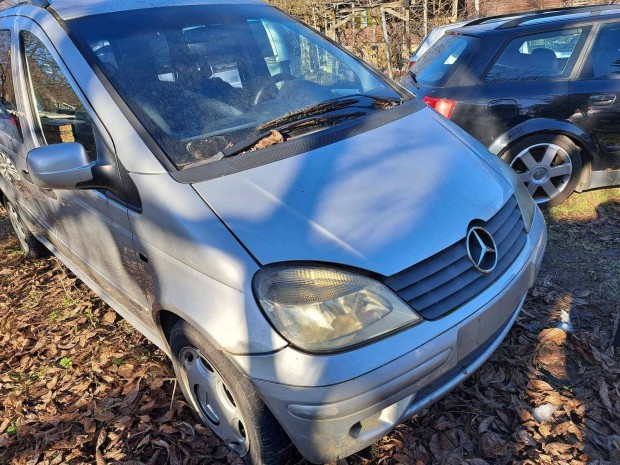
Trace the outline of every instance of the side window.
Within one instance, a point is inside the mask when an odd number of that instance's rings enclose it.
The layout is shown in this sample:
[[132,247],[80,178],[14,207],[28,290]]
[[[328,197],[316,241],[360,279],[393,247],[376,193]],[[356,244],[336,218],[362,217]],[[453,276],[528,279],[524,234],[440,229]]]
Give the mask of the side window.
[[15,91],[11,66],[11,33],[7,29],[0,32],[0,131],[12,138],[22,142],[21,123],[15,100]]
[[511,81],[523,81],[565,77],[571,72],[569,64],[578,49],[579,40],[583,34],[583,29],[571,29],[546,33],[517,37],[508,44],[485,77],[485,82],[491,83]]
[[591,61],[591,66],[590,77],[600,78],[605,77],[615,77],[620,76],[620,24],[609,24],[602,27],[594,44],[590,55]]
[[82,143],[92,160],[96,159],[95,137],[92,122],[84,106],[70,85],[67,79],[49,51],[41,41],[31,33],[23,31],[21,37],[31,92],[33,111],[38,118],[39,128],[39,143],[44,144],[53,144],[73,142]]

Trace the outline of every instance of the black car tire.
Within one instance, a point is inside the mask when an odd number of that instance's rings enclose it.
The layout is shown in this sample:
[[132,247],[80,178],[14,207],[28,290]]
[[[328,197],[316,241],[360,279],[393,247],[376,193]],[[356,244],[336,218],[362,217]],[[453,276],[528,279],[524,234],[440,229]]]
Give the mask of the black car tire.
[[[197,417],[215,433],[230,448],[241,455],[247,465],[284,465],[292,462],[296,449],[276,419],[264,403],[249,379],[236,368],[228,358],[187,322],[181,320],[173,326],[170,337],[170,345],[177,375],[184,394]],[[229,432],[231,427],[246,440],[243,443],[231,446],[218,432]],[[238,425],[225,425],[225,415],[239,419]],[[202,386],[195,382],[204,375]],[[233,412],[232,407],[238,410]],[[248,453],[243,452],[244,447]]]
[[35,259],[43,257],[49,254],[49,252],[45,246],[36,238],[25,224],[19,211],[11,202],[6,201],[4,205],[10,220],[11,224],[16,235],[25,258]]
[[583,165],[581,150],[570,138],[559,134],[540,134],[527,137],[511,146],[501,154],[501,158],[511,165],[541,208],[556,206],[564,201],[573,193],[579,182]]

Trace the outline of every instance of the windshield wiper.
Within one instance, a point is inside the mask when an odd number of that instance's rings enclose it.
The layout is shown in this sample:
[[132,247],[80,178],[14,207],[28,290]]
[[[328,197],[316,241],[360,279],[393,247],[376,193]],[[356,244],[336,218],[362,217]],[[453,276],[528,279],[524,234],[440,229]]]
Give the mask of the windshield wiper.
[[266,148],[270,146],[285,142],[288,138],[288,134],[294,131],[320,126],[334,125],[342,120],[355,119],[368,113],[364,111],[349,112],[302,118],[291,122],[287,124],[285,123],[260,132],[259,133],[226,148],[216,155],[217,159],[226,158],[250,151]]
[[419,83],[417,79],[417,74],[412,71],[412,69],[409,70],[409,74],[411,77],[413,82],[416,89],[420,89],[420,87]]
[[386,99],[363,94],[354,94],[336,98],[289,113],[283,116],[267,122],[257,127],[259,133],[282,126],[282,125],[325,113],[357,105],[365,98],[371,100],[373,106],[378,106],[385,109],[404,103],[402,99]]

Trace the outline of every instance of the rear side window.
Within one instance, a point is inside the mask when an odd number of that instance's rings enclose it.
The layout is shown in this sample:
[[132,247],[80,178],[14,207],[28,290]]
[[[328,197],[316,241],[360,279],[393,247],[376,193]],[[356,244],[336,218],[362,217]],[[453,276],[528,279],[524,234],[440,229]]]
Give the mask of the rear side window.
[[602,27],[598,36],[593,46],[590,56],[591,61],[590,77],[600,78],[607,77],[620,77],[620,24],[616,23]]
[[72,142],[77,142],[82,144],[92,159],[96,159],[95,137],[92,122],[84,106],[70,85],[67,79],[49,51],[37,37],[28,32],[22,32],[21,36],[31,91],[31,98],[34,111],[38,117],[39,129],[39,139],[41,144],[54,144]]
[[581,47],[580,40],[585,35],[582,28],[574,29],[517,37],[508,44],[492,66],[484,80],[488,83],[515,81],[530,81],[544,79],[565,77],[569,75],[578,52]]
[[11,33],[7,29],[0,32],[0,131],[12,138],[19,141],[23,141],[21,129],[21,123],[15,100],[15,92],[11,64]]
[[437,41],[416,63],[410,71],[416,75],[417,81],[423,84],[431,86],[441,86],[445,84],[465,59],[478,39],[466,36],[446,35]]

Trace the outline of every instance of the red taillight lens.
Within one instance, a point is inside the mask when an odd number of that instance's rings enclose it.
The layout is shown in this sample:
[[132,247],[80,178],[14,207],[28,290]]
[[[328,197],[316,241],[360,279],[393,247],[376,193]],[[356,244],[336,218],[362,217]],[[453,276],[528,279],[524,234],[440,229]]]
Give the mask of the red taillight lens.
[[456,106],[456,102],[452,100],[448,99],[434,98],[435,97],[425,96],[422,100],[429,106],[434,109],[445,117],[450,119]]
[[408,69],[409,70],[415,65],[416,61],[409,61],[408,66],[407,70]]

